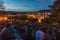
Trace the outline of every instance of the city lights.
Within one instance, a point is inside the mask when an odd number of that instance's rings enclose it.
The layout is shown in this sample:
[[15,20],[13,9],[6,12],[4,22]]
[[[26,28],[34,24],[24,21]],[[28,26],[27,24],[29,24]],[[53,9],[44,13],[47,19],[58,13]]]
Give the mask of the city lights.
[[9,19],[6,17],[0,17],[0,21],[7,21]]
[[31,18],[36,18],[36,15],[32,14],[27,14],[28,18],[33,17]]
[[44,16],[40,16],[42,17],[38,18],[38,22],[40,23],[43,18],[44,20]]

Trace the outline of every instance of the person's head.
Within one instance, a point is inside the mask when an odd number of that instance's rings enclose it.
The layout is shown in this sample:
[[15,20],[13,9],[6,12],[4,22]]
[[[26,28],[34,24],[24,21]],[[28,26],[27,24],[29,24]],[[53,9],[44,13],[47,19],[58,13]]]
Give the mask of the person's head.
[[42,25],[39,27],[40,31],[41,29],[44,33],[45,31],[44,25]]
[[5,23],[5,27],[9,28],[10,27],[10,23]]
[[44,29],[43,25],[41,25],[37,27],[37,30],[41,30],[44,31]]

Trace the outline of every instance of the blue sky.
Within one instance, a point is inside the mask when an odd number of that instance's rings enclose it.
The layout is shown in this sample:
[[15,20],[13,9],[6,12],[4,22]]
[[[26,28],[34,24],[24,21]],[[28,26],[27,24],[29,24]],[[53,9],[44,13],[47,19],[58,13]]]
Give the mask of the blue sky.
[[2,0],[4,1],[4,5],[7,11],[9,8],[9,10],[20,11],[35,11],[43,9],[49,9],[48,5],[52,4],[54,1],[55,0]]

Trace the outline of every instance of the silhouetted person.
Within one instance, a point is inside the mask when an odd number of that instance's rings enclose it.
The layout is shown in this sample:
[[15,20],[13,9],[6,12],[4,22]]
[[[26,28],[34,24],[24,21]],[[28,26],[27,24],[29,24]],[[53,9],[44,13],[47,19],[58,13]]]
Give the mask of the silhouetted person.
[[45,40],[45,33],[43,31],[42,27],[37,27],[37,32],[36,30],[35,36],[36,40]]
[[5,31],[7,32],[3,32],[2,36],[2,40],[20,40],[20,37],[17,33],[14,27],[15,26],[10,23],[8,23],[7,22],[6,27],[4,30],[4,31],[7,30]]

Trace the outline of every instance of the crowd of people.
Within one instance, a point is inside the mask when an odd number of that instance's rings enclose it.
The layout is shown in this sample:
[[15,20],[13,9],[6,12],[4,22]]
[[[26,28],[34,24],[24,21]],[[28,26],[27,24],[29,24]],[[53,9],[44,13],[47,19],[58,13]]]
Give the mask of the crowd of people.
[[51,34],[50,29],[47,34],[46,32],[46,28],[45,30],[44,26],[37,22],[33,22],[29,23],[31,22],[26,22],[22,23],[14,21],[15,22],[10,22],[0,23],[0,40],[52,40],[51,38]]

